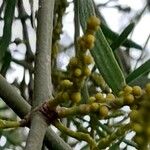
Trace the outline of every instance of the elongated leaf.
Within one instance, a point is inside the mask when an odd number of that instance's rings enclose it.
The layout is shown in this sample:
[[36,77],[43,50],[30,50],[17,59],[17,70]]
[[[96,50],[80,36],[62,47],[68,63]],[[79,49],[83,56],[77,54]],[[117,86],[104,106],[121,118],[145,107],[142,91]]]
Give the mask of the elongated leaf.
[[[101,27],[102,31],[106,38],[112,42],[113,42],[117,39],[119,35],[115,32],[113,31],[107,26],[105,21],[103,17],[99,11],[97,6],[95,5],[94,5],[96,16],[99,16],[97,17],[101,18]],[[142,47],[138,44],[131,40],[127,39],[122,43],[122,46],[129,48],[135,48],[141,50],[142,50]]]
[[[114,41],[114,39],[117,39],[119,35],[115,32],[113,31],[108,27],[102,23],[101,26],[101,30],[102,28],[103,33],[105,36],[105,38],[106,36],[109,40]],[[127,39],[121,44],[124,46],[128,48],[135,48],[141,50],[142,50],[142,47],[138,44],[131,40]]]
[[126,82],[129,83],[138,78],[139,77],[143,76],[144,74],[150,71],[150,59],[148,60],[138,68],[135,70],[130,74],[129,75],[126,79]]
[[130,34],[133,29],[135,24],[134,23],[130,23],[118,37],[111,45],[111,47],[113,51],[117,49],[117,47],[118,49],[120,45],[121,46],[123,42],[127,39],[128,35]]
[[0,41],[0,60],[2,60],[3,56],[4,58],[5,52],[6,52],[9,45],[9,43],[11,39],[11,35],[12,23],[14,15],[15,6],[16,2],[16,0],[6,0],[6,5],[4,17],[4,24],[3,35]]
[[[94,58],[96,65],[103,77],[114,93],[118,93],[118,92],[125,84],[125,80],[122,72],[117,62],[109,45],[100,28],[96,33],[96,37],[95,46],[91,52],[91,53]],[[80,22],[84,32],[85,32],[86,28],[86,24],[89,17],[95,14],[93,2],[90,0],[80,0],[80,5],[79,12]]]

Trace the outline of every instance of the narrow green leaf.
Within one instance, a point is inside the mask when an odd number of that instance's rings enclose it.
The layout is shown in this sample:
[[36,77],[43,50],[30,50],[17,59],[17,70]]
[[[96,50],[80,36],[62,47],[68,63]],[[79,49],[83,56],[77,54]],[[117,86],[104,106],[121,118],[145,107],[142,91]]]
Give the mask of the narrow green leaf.
[[[110,87],[115,94],[117,94],[122,88],[125,84],[125,80],[122,72],[117,62],[109,45],[100,28],[96,33],[96,37],[95,46],[91,52],[91,53],[94,58],[96,65],[106,82]],[[84,32],[85,32],[86,28],[87,21],[90,16],[95,15],[94,6],[92,1],[90,0],[80,0],[80,5],[79,12],[80,22]]]
[[[108,27],[104,24],[102,22],[101,26],[101,30],[102,28],[103,33],[105,36],[107,38],[112,41],[114,41],[114,39],[117,39],[119,35],[115,32],[113,31]],[[124,46],[128,48],[135,48],[141,50],[142,50],[142,47],[138,44],[131,40],[127,39],[121,44]]]
[[[94,5],[96,16],[98,16],[101,20],[101,27],[102,31],[106,38],[107,39],[111,41],[112,42],[117,39],[119,35],[115,32],[110,29],[106,24],[105,20],[99,11],[97,6],[95,5]],[[142,50],[142,47],[138,44],[131,40],[127,39],[122,43],[122,46],[129,48],[134,48]]]
[[150,71],[150,59],[148,60],[138,68],[135,70],[130,74],[128,76],[126,79],[126,82],[129,83],[138,78],[142,76],[146,73]]
[[111,47],[113,51],[117,49],[117,47],[118,49],[120,45],[121,46],[127,38],[129,34],[130,34],[133,29],[135,24],[134,23],[130,23],[123,31],[118,37],[110,46]]
[[4,24],[3,35],[0,41],[0,60],[2,60],[3,56],[4,58],[5,52],[6,52],[9,45],[9,43],[11,39],[11,33],[12,25],[14,14],[15,7],[16,1],[17,0],[6,0],[6,6],[4,16]]

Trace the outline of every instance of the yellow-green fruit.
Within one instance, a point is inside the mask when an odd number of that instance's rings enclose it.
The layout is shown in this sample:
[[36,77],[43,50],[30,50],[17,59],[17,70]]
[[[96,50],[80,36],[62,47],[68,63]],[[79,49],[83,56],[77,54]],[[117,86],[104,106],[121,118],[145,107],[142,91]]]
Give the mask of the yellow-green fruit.
[[146,85],[145,89],[148,95],[150,95],[150,83],[146,84]]
[[79,92],[75,92],[71,94],[71,100],[76,103],[80,102],[81,100],[81,93]]
[[121,97],[124,95],[124,91],[119,91],[118,96]]
[[126,85],[124,89],[124,93],[127,94],[128,94],[132,93],[132,89],[133,90],[131,86]]
[[87,28],[88,30],[92,30],[96,31],[98,28],[100,24],[100,22],[99,18],[96,17],[96,16],[92,16],[88,19],[87,24]]
[[106,99],[107,101],[111,101],[115,100],[115,96],[113,94],[109,93],[106,95]]
[[78,63],[78,59],[76,57],[72,57],[70,60],[70,61],[69,65],[72,66],[76,66]]
[[124,97],[124,102],[127,104],[132,104],[134,101],[134,96],[131,94],[126,94]]
[[100,116],[103,117],[107,117],[109,112],[109,110],[107,106],[103,105],[104,106],[100,106],[99,111]]
[[94,96],[90,96],[92,97],[89,97],[89,103],[92,103],[96,101],[96,98]]
[[63,92],[62,95],[62,99],[66,101],[66,100],[70,100],[68,99],[70,98],[68,92]]
[[86,49],[92,49],[94,46],[95,38],[92,34],[88,34],[84,36],[85,46]]
[[132,110],[129,115],[131,120],[131,121],[135,122],[139,121],[140,115],[138,111],[136,110]]
[[142,91],[141,87],[137,86],[134,86],[133,89],[133,95],[137,96],[141,96],[142,95]]
[[84,67],[83,69],[83,73],[85,76],[89,76],[91,73],[91,71],[88,67]]
[[93,111],[97,111],[99,108],[99,104],[97,103],[92,103],[91,106],[91,110]]
[[80,113],[83,114],[90,112],[90,106],[86,105],[87,104],[83,104],[79,106]]
[[61,83],[61,87],[65,87],[66,88],[71,87],[73,84],[71,81],[66,79],[67,80],[62,80]]
[[77,77],[81,76],[82,72],[80,68],[76,68],[74,71],[74,75]]
[[104,101],[104,97],[102,93],[97,93],[95,96],[97,102],[103,102]]
[[92,63],[93,62],[93,58],[89,55],[84,55],[83,59],[84,63],[88,65]]
[[132,126],[133,131],[135,131],[137,133],[141,133],[143,131],[143,127],[138,123],[133,123]]
[[78,43],[79,47],[83,50],[86,50],[85,46],[85,42],[83,37],[81,37],[78,39]]

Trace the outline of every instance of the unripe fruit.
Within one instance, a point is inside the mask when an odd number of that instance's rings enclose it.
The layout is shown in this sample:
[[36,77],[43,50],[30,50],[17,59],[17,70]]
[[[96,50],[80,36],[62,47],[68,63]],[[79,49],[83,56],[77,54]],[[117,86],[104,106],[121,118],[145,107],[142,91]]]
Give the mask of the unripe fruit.
[[100,20],[95,16],[92,16],[88,19],[87,24],[87,28],[88,30],[92,30],[96,31],[98,28],[100,24]]
[[74,75],[77,77],[81,76],[82,72],[80,68],[76,68],[74,72]]
[[88,65],[92,63],[93,62],[93,58],[89,55],[84,55],[83,59],[84,63]]
[[78,44],[81,49],[86,50],[85,46],[85,42],[83,37],[80,37],[78,40]]
[[133,89],[133,95],[137,96],[141,96],[142,92],[142,89],[138,86],[134,86]]
[[79,106],[80,113],[82,113],[82,114],[90,112],[90,106],[85,105],[87,104],[83,104]]
[[97,103],[92,103],[91,106],[92,111],[97,111],[99,108],[99,104]]
[[129,115],[131,120],[131,121],[135,122],[139,120],[140,116],[138,111],[136,110],[132,110]]
[[126,85],[124,89],[124,93],[127,94],[128,94],[132,93],[132,89],[133,90],[131,86]]
[[70,99],[68,92],[63,92],[62,95],[62,99],[65,100],[65,101]]
[[72,57],[70,60],[70,61],[69,65],[72,66],[76,66],[78,63],[78,59],[76,57]]
[[105,118],[106,117],[108,116],[109,110],[107,106],[103,105],[101,107],[100,105],[99,112],[100,116]]
[[96,101],[96,98],[92,96],[90,97],[89,98],[89,103],[92,103]]
[[84,36],[85,46],[86,49],[92,49],[94,47],[95,37],[91,34],[86,35]]
[[81,93],[79,92],[75,92],[71,94],[71,100],[76,103],[80,102],[81,100]]
[[71,87],[73,84],[71,81],[66,79],[67,80],[62,80],[61,83],[61,87],[65,87],[66,88]]
[[102,93],[98,93],[95,95],[96,101],[100,102],[103,102],[104,101],[104,97]]
[[91,73],[91,71],[88,67],[84,67],[83,69],[83,73],[85,76],[89,76]]
[[115,96],[113,94],[109,93],[106,95],[106,99],[107,101],[111,101],[115,100]]
[[128,94],[124,96],[124,102],[127,104],[132,104],[134,101],[134,96],[132,94]]
[[150,83],[146,84],[146,85],[145,89],[147,94],[150,95]]

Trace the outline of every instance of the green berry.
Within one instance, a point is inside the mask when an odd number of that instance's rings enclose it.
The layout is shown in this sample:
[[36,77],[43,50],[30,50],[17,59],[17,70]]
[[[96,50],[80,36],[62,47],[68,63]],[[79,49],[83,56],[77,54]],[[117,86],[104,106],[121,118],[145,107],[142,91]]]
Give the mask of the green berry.
[[96,31],[98,28],[100,24],[100,22],[99,18],[96,17],[96,16],[92,16],[88,19],[87,24],[87,28],[88,30],[92,30]]
[[79,92],[75,92],[71,94],[71,100],[76,103],[79,103],[81,100],[81,93]]
[[82,72],[80,68],[76,68],[74,72],[74,75],[77,77],[81,76]]

